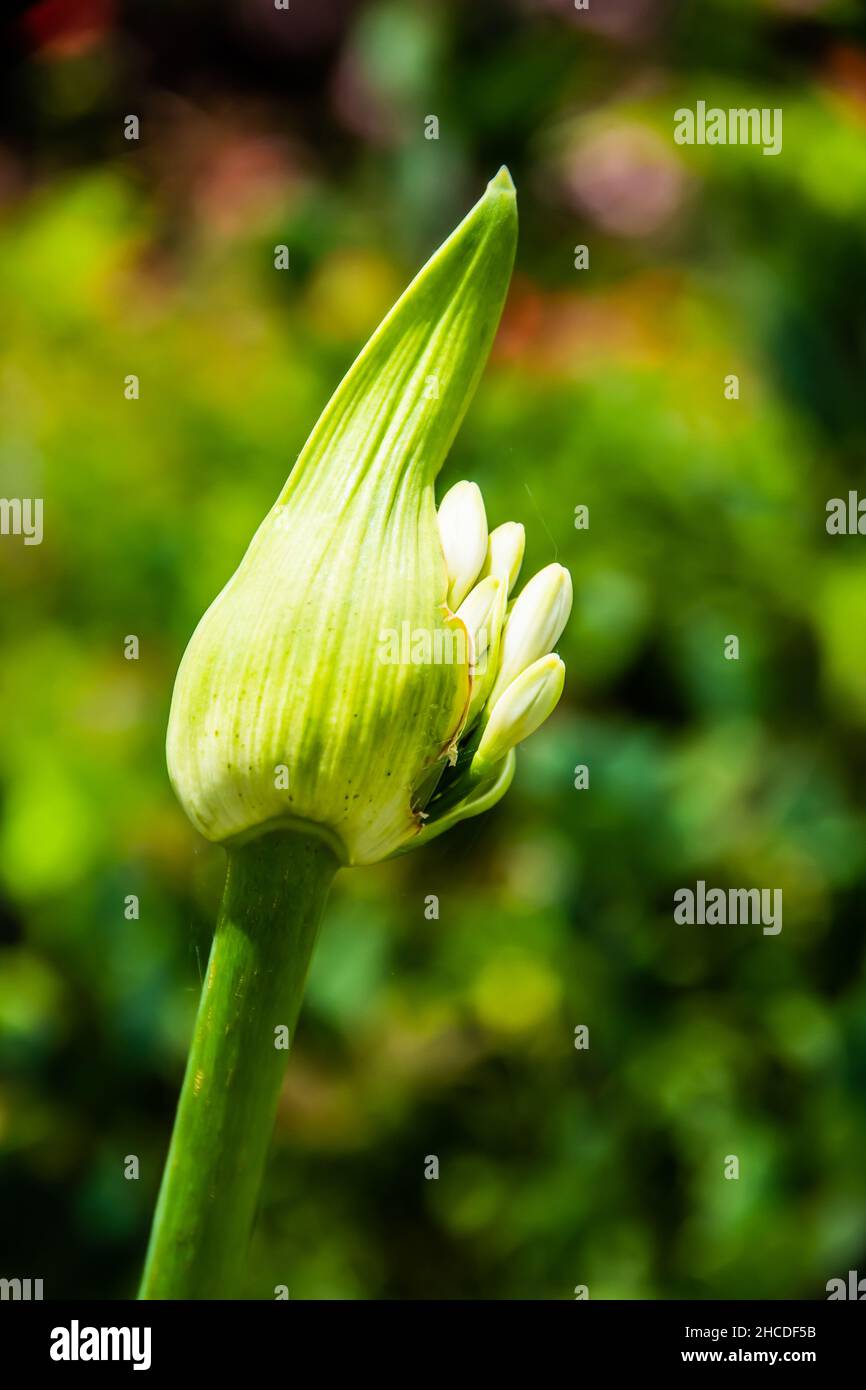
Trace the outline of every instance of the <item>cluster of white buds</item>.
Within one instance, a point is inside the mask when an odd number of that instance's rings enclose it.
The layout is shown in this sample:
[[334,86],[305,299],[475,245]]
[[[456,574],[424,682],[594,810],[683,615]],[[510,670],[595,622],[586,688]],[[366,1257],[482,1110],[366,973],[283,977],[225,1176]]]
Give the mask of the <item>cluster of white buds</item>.
[[466,717],[450,759],[422,812],[425,823],[420,839],[432,838],[461,819],[487,809],[507,791],[514,771],[514,749],[534,732],[556,708],[564,686],[565,666],[553,650],[568,620],[572,604],[572,583],[568,570],[554,562],[532,576],[515,599],[510,598],[522,565],[526,534],[521,523],[506,522],[489,533],[483,497],[477,485],[464,480],[451,487],[438,508],[439,531],[447,568],[449,601],[468,631],[470,647],[471,691]]

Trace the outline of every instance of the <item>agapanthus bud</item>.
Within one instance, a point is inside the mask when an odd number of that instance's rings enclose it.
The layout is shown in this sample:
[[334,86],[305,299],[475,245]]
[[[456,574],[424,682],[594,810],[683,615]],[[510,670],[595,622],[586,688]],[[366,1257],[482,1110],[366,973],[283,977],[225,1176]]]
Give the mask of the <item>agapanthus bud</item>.
[[537,573],[525,586],[514,602],[508,614],[502,636],[499,669],[488,703],[491,707],[517,676],[540,657],[550,652],[564,629],[571,610],[573,593],[570,574],[563,566],[553,563]]
[[510,751],[534,732],[548,717],[557,705],[563,690],[565,670],[564,664],[556,654],[549,654],[535,661],[508,685],[493,707],[471,765],[472,775],[479,780],[487,777]]
[[524,555],[525,545],[525,529],[521,523],[507,522],[490,531],[488,539],[487,553],[481,572],[481,578],[492,575],[504,580],[506,595],[510,593],[518,576]]
[[[446,575],[433,495],[434,481],[476,386],[497,327],[512,267],[516,237],[516,195],[507,171],[501,170],[482,198],[414,280],[355,361],[312,432],[279,498],[253,538],[239,568],[202,619],[188,645],[176,679],[167,738],[168,771],[192,823],[210,840],[240,842],[281,826],[322,834],[342,863],[374,863],[417,835],[423,822],[420,788],[430,788],[450,761],[468,709],[471,686],[470,655],[436,658],[454,650],[455,610],[476,579],[486,553],[487,531],[477,488],[466,483],[445,510],[456,516],[460,541],[446,548],[456,571]],[[381,659],[389,648],[400,654],[392,661]],[[468,497],[473,520],[464,522]]]
[[253,538],[237,570],[195,629],[178,671],[169,720],[167,755],[172,782],[189,817],[206,838],[226,843],[229,870],[142,1284],[144,1298],[221,1296],[249,1231],[283,1074],[272,1031],[292,1031],[328,887],[339,864],[367,864],[422,843],[498,802],[515,774],[515,746],[546,719],[562,692],[564,667],[549,651],[562,629],[572,600],[569,575],[555,564],[532,579],[503,622],[523,550],[523,528],[510,522],[488,538],[484,503],[476,484],[458,483],[436,512],[432,485],[481,373],[498,322],[514,256],[516,213],[513,185],[502,169],[474,209],[413,281],[347,374],[311,434],[281,494]]
[[477,484],[461,480],[445,494],[438,511],[438,525],[449,580],[448,601],[450,607],[456,610],[470,590],[478,577],[486,556],[488,537],[486,516],[482,495]]

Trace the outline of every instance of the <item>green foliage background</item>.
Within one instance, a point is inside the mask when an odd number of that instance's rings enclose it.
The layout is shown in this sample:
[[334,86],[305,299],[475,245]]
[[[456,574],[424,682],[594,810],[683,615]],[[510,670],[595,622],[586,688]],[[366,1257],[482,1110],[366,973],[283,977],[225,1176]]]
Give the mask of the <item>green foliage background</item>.
[[[283,1095],[246,1289],[256,1299],[287,1283],[293,1298],[559,1298],[586,1283],[593,1298],[823,1297],[827,1279],[866,1266],[866,985],[862,923],[866,898],[866,540],[825,534],[826,500],[863,484],[866,345],[866,23],[858,5],[806,0],[611,3],[577,15],[568,2],[293,4],[289,16],[227,3],[84,5],[90,25],[55,28],[31,5],[9,53],[0,166],[0,493],[45,498],[45,543],[0,537],[2,680],[0,684],[0,1275],[44,1277],[46,1296],[131,1296],[136,1284],[221,885],[222,855],[193,834],[168,788],[162,747],[172,679],[193,624],[231,573],[340,375],[407,280],[506,161],[517,183],[522,233],[515,280],[496,352],[440,482],[479,482],[492,524],[521,518],[529,533],[525,573],[558,558],[575,577],[575,613],[560,645],[569,674],[562,708],[524,750],[506,802],[416,855],[341,876],[331,902]],[[784,931],[674,925],[672,892],[701,878],[713,885],[783,888]],[[673,110],[696,103],[783,108],[784,149],[675,147]],[[141,115],[141,141],[122,139],[125,113]],[[275,244],[290,246],[291,271],[273,269]],[[124,400],[123,379],[139,374],[141,400]],[[728,633],[740,636],[740,661],[722,659]],[[740,400],[724,399],[724,376],[740,375]],[[140,638],[140,660],[124,660],[125,635]],[[574,790],[576,765],[589,765],[590,790]],[[740,1181],[723,1179],[728,1154],[740,1157]],[[590,1027],[589,1051],[573,1048],[576,1025]],[[425,920],[426,895],[439,895],[440,920]],[[423,138],[428,113],[440,119],[439,141]],[[590,269],[573,268],[579,243],[590,246]],[[142,915],[125,921],[124,897],[135,893]],[[425,1156],[436,1154],[441,1178],[424,1180]],[[140,1180],[123,1178],[129,1154],[140,1157]],[[590,529],[574,530],[577,505],[589,506]]]

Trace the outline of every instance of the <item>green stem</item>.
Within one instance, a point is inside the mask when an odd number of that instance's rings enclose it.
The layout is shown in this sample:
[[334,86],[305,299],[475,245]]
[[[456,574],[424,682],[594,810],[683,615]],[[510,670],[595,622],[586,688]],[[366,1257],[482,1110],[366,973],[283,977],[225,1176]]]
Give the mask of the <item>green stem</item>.
[[144,1299],[195,1299],[229,1297],[248,1242],[287,1057],[285,1048],[276,1045],[281,1024],[292,1034],[326,897],[339,863],[323,839],[282,830],[229,850],[225,888],[152,1230],[140,1295]]

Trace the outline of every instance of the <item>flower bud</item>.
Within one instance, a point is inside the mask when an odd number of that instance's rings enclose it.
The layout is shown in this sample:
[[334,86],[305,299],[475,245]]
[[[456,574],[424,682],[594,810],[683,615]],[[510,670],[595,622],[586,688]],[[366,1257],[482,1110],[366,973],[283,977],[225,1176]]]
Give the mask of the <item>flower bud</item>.
[[494,617],[500,606],[500,595],[502,586],[497,578],[489,576],[473,588],[457,610],[457,616],[464,624],[470,637],[473,674],[485,672],[488,665],[487,659],[490,646]]
[[443,498],[438,511],[438,526],[449,580],[448,601],[450,607],[456,610],[478,578],[486,554],[488,538],[486,515],[482,495],[476,483],[461,481],[454,485]]
[[557,705],[563,690],[565,670],[564,664],[558,656],[550,654],[535,661],[510,684],[494,705],[471,765],[472,778],[486,778],[495,767],[514,747],[532,734],[548,717]]
[[488,700],[491,707],[517,676],[540,657],[551,651],[565,627],[572,605],[572,584],[570,574],[563,566],[554,563],[537,573],[526,585],[514,602],[507,617],[502,637],[499,670]]
[[477,619],[472,674],[471,694],[463,730],[471,729],[487,698],[490,689],[496,677],[502,626],[505,614],[506,600],[504,585],[492,576],[488,576],[472,590],[458,612],[461,617],[467,609],[467,622]]
[[[456,569],[449,582],[437,525],[433,484],[477,384],[495,334],[511,272],[516,238],[516,200],[508,172],[502,169],[475,207],[416,277],[357,358],[316,424],[273,508],[255,534],[236,572],[196,627],[178,671],[169,721],[166,756],[173,785],[192,823],[211,841],[243,841],[284,826],[322,834],[344,864],[376,862],[418,835],[424,820],[418,787],[435,788],[438,766],[450,765],[470,701],[470,658],[436,660],[463,627],[452,611],[468,592],[483,563],[487,538],[483,509],[469,483],[445,511],[464,518],[466,496],[472,500],[473,523],[459,522],[460,541],[445,548]],[[383,633],[394,635],[395,660],[382,660]],[[414,659],[427,645],[432,658]]]
[[507,522],[497,527],[489,534],[486,558],[481,573],[482,578],[491,574],[504,580],[506,595],[510,594],[519,573],[523,558],[525,546],[525,529],[521,523]]

